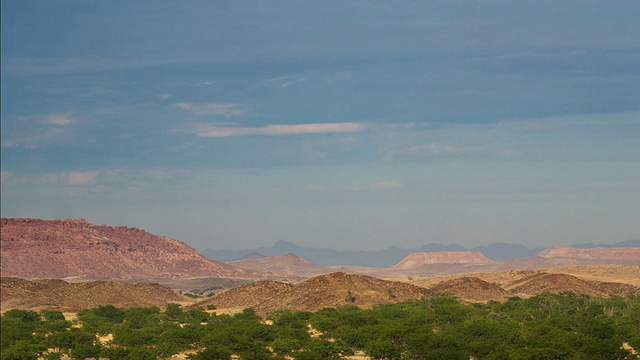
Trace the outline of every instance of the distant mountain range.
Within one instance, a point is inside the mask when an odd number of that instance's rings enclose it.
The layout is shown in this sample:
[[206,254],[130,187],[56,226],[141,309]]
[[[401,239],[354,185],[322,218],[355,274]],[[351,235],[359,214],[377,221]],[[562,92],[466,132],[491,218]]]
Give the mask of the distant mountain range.
[[[377,251],[367,251],[339,250],[328,248],[309,248],[296,245],[290,242],[280,240],[271,248],[263,247],[241,250],[216,250],[208,249],[202,252],[204,256],[217,261],[226,262],[251,258],[255,259],[260,257],[279,256],[292,253],[318,265],[327,266],[351,265],[373,267],[392,267],[412,253],[437,252],[451,252],[474,251],[482,253],[491,260],[502,261],[513,259],[533,257],[545,249],[543,248],[531,248],[521,245],[497,242],[489,245],[470,248],[466,248],[456,244],[446,245],[431,243],[416,249],[405,249],[395,246]],[[575,245],[574,248],[617,247],[640,247],[640,240],[630,240],[612,244],[595,244],[591,243]]]
[[[81,219],[52,220],[0,218],[0,272],[5,276],[32,278],[115,279],[164,279],[210,277],[253,279],[276,278],[296,278],[337,271],[351,272],[381,277],[426,276],[464,272],[497,271],[512,269],[531,269],[575,265],[611,264],[624,265],[640,265],[640,241],[626,241],[612,245],[581,244],[576,247],[553,247],[545,249],[530,249],[521,245],[499,243],[468,249],[458,245],[429,244],[417,249],[405,249],[393,247],[378,251],[347,251],[307,248],[283,241],[277,242],[273,247],[231,251],[204,251],[207,258],[183,242],[147,232],[140,229],[122,226],[95,225]],[[228,261],[244,257],[244,261]]]

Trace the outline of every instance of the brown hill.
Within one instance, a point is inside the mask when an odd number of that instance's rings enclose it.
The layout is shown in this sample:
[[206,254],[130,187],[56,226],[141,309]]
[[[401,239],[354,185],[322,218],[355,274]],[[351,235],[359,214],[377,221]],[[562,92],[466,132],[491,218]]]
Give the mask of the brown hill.
[[282,277],[295,278],[307,278],[313,276],[324,274],[332,272],[331,269],[315,264],[308,261],[293,254],[289,253],[281,256],[273,256],[261,258],[247,258],[240,260],[226,262],[228,264],[241,268],[262,272],[268,272]]
[[284,309],[307,311],[315,311],[328,307],[336,307],[346,305],[353,305],[366,308],[379,304],[399,302],[414,299],[418,299],[430,294],[429,290],[405,283],[389,281],[366,276],[338,272],[318,276],[294,285],[271,281],[250,284],[231,289],[194,305],[199,306],[214,305],[218,308],[244,308],[253,307],[260,315],[266,315],[274,311]]
[[[623,293],[627,289],[640,289],[640,266],[618,265],[583,265],[579,266],[574,266],[532,270],[513,270],[493,272],[478,272],[470,273],[452,274],[436,277],[432,277],[416,278],[409,281],[413,284],[431,289],[435,286],[441,283],[445,283],[456,279],[473,277],[499,286],[504,289],[509,290],[539,276],[546,274],[553,274],[570,275],[583,281],[587,285],[602,289],[604,293],[611,295],[617,294],[617,291],[609,291],[610,288],[617,289],[623,289]],[[558,292],[569,291],[573,288],[565,288],[558,286]],[[619,284],[628,285],[632,287],[624,286],[620,287]],[[527,295],[524,292],[517,295]]]
[[119,307],[145,307],[156,306],[163,307],[169,302],[183,301],[184,299],[170,289],[158,284],[148,283],[139,283],[129,284],[113,281],[98,281],[71,283],[57,279],[35,280],[28,280],[10,277],[2,277],[0,281],[1,297],[1,308],[3,312],[10,309],[44,309],[76,312],[82,309],[109,304]]
[[457,278],[446,280],[428,288],[433,292],[439,294],[451,294],[463,301],[475,302],[500,301],[508,299],[512,295],[497,284],[487,282],[476,277],[461,277]]
[[584,280],[572,275],[556,273],[538,273],[518,280],[506,286],[505,289],[518,294],[536,295],[547,292],[554,293],[570,292],[593,296],[605,296],[616,295],[623,296],[627,295],[631,292],[639,292],[640,288],[635,286],[621,283]]
[[586,280],[592,280],[606,282],[624,283],[640,287],[640,266],[624,265],[577,265],[546,269],[550,273],[562,273],[576,276]]
[[14,276],[30,278],[61,278],[75,276],[90,276],[117,279],[146,279],[176,277],[218,276],[237,277],[256,277],[256,273],[206,258],[192,248],[182,242],[162,236],[154,235],[139,229],[121,226],[94,225],[83,220],[51,220],[2,218],[0,222],[1,230],[1,243],[0,268],[3,276]]
[[208,305],[213,305],[219,309],[238,309],[253,308],[262,315],[268,314],[276,310],[288,308],[284,304],[286,300],[290,295],[295,285],[277,281],[259,281],[233,288],[218,294],[211,298],[198,302],[190,307],[202,307]]

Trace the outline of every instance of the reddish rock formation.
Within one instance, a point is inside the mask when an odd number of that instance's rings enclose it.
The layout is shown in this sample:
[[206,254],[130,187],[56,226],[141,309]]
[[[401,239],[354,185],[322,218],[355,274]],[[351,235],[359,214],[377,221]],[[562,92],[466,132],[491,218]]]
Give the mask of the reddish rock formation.
[[423,253],[413,253],[409,255],[404,259],[391,268],[400,269],[408,269],[418,267],[425,265],[442,264],[489,264],[496,263],[479,252],[427,252]]
[[255,277],[256,273],[206,258],[184,243],[170,238],[151,234],[141,229],[120,226],[94,225],[82,219],[74,220],[50,220],[2,218],[0,222],[1,228],[1,242],[0,269],[3,276],[16,276],[30,278],[61,278],[73,276],[86,276],[117,279],[143,279],[206,276]]
[[399,277],[407,275],[428,276],[433,276],[456,273],[484,271],[493,271],[493,269],[498,267],[500,263],[492,260],[488,258],[479,252],[428,252],[424,253],[414,253],[409,255],[397,264],[390,268],[379,271],[372,272],[373,275],[388,277]]

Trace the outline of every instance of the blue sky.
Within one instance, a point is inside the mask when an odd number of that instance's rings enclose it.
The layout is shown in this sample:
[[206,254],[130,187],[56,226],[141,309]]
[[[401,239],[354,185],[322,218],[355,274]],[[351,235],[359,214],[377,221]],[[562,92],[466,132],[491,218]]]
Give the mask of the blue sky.
[[137,227],[184,241],[197,248],[232,249],[271,245],[281,239],[305,246],[345,249],[381,249],[389,246],[416,247],[433,242],[474,246],[500,241],[533,247],[588,242],[610,243],[640,238],[640,1],[347,1],[166,1],[2,0],[2,167],[2,217],[85,218],[93,223]]

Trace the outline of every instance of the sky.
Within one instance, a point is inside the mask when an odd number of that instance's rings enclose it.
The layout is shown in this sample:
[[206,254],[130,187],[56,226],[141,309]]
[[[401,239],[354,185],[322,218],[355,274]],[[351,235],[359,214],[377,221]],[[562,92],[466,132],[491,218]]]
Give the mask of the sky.
[[135,227],[186,242],[197,249],[242,249],[272,245],[280,239],[309,247],[376,251],[391,246],[416,248],[433,242],[471,247],[501,242],[537,247],[591,242],[608,244],[640,237],[640,0],[330,1],[179,1],[1,0],[1,216],[51,219],[84,218],[91,223]]

